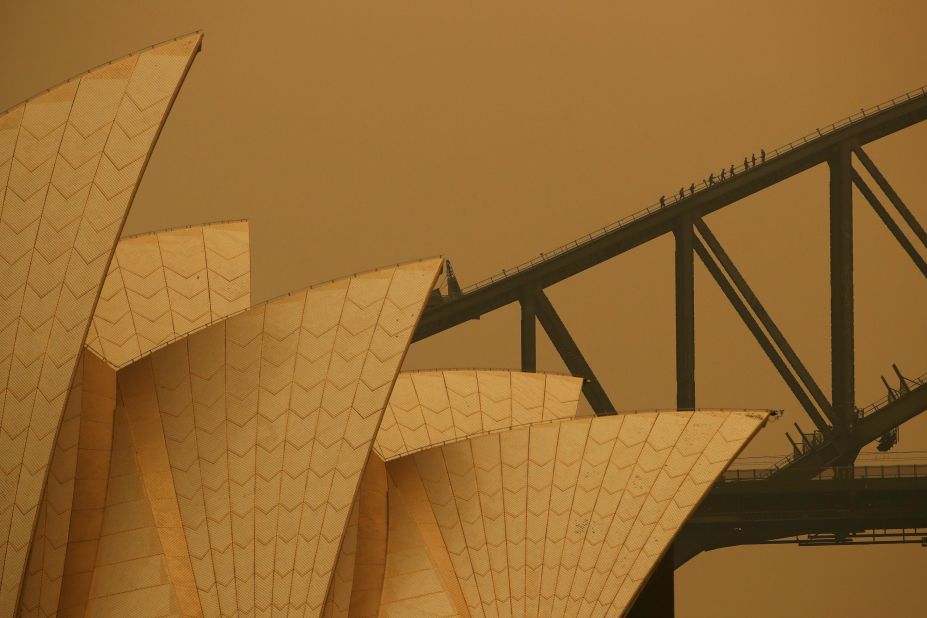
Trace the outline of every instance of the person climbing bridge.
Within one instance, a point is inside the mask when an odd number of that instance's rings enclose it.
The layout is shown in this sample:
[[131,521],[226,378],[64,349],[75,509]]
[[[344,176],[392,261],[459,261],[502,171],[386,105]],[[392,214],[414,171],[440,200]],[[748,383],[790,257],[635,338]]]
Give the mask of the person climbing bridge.
[[754,152],[751,156],[751,163],[754,168],[756,164],[756,156]]
[[660,207],[663,208],[665,207],[665,195],[661,195],[659,199]]
[[733,164],[731,164],[730,169],[730,175],[732,178],[735,174],[735,165]]
[[690,195],[694,195],[695,191],[695,184],[694,182],[690,184]]
[[681,187],[679,193],[679,198],[681,199],[685,197],[684,188]]
[[722,167],[720,174],[720,180],[723,181],[725,180],[726,174],[726,170],[723,168]]
[[761,149],[761,155],[760,160],[761,158],[761,163],[765,163],[766,158],[766,154],[764,149]]
[[745,156],[743,163],[744,168],[746,171],[749,167],[749,163],[747,157]]

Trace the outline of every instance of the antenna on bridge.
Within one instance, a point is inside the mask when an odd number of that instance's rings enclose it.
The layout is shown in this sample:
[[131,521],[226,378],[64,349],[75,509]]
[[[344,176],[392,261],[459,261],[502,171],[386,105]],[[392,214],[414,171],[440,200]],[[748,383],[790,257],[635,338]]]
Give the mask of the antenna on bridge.
[[455,274],[449,258],[445,260],[446,272],[446,280],[448,288],[448,296],[451,298],[455,298],[462,295],[462,291]]
[[909,380],[901,373],[897,365],[893,362],[892,367],[895,373],[899,380],[900,384],[898,391],[903,395],[910,392]]
[[[887,390],[887,401],[890,403],[902,398],[910,392],[909,380],[903,376],[898,367],[894,362],[892,367],[899,381],[899,387],[896,389],[890,385],[884,376],[880,376],[883,383]],[[877,450],[881,452],[886,452],[892,449],[899,442],[900,426],[896,426],[891,429],[878,438]]]

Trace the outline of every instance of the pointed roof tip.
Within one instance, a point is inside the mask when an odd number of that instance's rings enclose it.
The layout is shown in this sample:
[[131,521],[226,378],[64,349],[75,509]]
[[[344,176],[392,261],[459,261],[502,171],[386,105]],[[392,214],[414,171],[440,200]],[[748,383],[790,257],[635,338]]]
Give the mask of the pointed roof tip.
[[187,34],[178,36],[172,39],[154,45],[144,51],[155,50],[162,47],[166,47],[175,44],[180,43],[184,44],[188,43],[192,45],[191,55],[195,55],[202,50],[203,40],[205,35],[203,30],[196,30]]
[[201,29],[153,44],[147,46],[99,64],[60,81],[0,111],[0,119],[17,109],[47,94],[72,82],[76,82],[95,72],[148,52],[156,52],[160,49],[179,43],[192,43],[189,55],[188,67],[198,52],[202,50],[202,42],[205,34]]
[[[423,271],[433,267],[435,273],[432,288],[441,271],[441,256],[427,258],[378,267],[364,271],[345,275],[300,288],[295,289],[263,301],[251,304],[250,293],[247,298],[248,305],[231,307],[228,312],[196,326],[182,333],[178,333],[152,346],[145,352],[117,362],[104,358],[102,339],[98,336],[91,344],[83,346],[118,372],[122,369],[162,349],[189,337],[194,334],[228,320],[241,314],[261,309],[273,304],[328,285],[348,282],[352,279],[385,271],[390,269],[420,267]],[[188,229],[206,228],[210,226],[241,222],[248,223],[247,219],[207,224],[196,225],[144,233],[133,236],[121,238],[119,242],[153,236],[165,232]]]
[[196,43],[196,51],[199,51],[204,37],[204,31],[199,29],[164,40],[150,45],[128,55],[134,55],[169,45],[173,43],[192,41]]
[[412,264],[429,263],[435,261],[440,261],[440,268],[439,272],[443,271],[445,260],[445,256],[441,254],[437,254],[435,255],[430,255],[403,261],[395,264],[396,267],[414,265]]
[[[49,473],[55,447],[54,432],[62,422],[81,355],[82,340],[72,336],[93,331],[94,341],[101,339],[92,322],[116,242],[154,146],[203,38],[198,32],[162,45],[148,47],[78,74],[23,101],[0,119],[5,150],[14,157],[32,154],[28,142],[19,141],[20,132],[37,132],[43,136],[54,130],[67,131],[71,126],[77,134],[101,127],[119,125],[128,141],[96,140],[71,142],[59,139],[43,146],[42,155],[52,164],[21,178],[15,175],[0,182],[0,191],[9,189],[8,196],[26,188],[34,195],[45,188],[39,199],[31,200],[24,212],[37,217],[53,208],[49,200],[71,183],[100,188],[100,199],[79,215],[76,236],[54,249],[44,241],[24,249],[35,257],[29,270],[17,273],[8,283],[17,289],[38,286],[47,297],[49,286],[62,288],[71,297],[91,300],[12,313],[21,333],[34,333],[12,343],[11,353],[32,357],[37,349],[52,370],[41,375],[14,365],[6,392],[10,401],[16,400],[24,389],[30,389],[36,401],[26,411],[29,427],[40,427],[38,439],[29,441],[7,461],[10,474],[25,479],[4,498],[0,518],[14,515],[8,536],[0,539],[0,551],[17,557],[0,564],[0,608],[16,608],[26,577],[31,577],[26,548],[37,532],[36,521],[45,499],[42,492]],[[55,161],[64,161],[66,166],[75,158],[105,157],[119,172],[114,176],[111,168],[85,166],[61,179],[54,175]],[[61,333],[40,334],[32,324],[47,315],[55,319]],[[51,266],[53,252],[75,256],[76,263],[59,268]],[[22,412],[19,406],[0,406],[5,421]],[[131,121],[131,131],[118,124],[123,117]],[[0,246],[0,253],[19,252],[15,247]],[[28,344],[36,337],[47,343]],[[21,352],[20,341],[28,342]]]

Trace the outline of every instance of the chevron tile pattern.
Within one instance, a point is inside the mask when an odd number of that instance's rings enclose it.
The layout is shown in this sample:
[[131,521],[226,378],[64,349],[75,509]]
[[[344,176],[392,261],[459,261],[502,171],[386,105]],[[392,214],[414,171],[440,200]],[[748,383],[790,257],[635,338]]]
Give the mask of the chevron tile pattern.
[[[170,464],[167,458],[164,435],[150,356],[119,370],[118,381],[120,401],[116,410],[125,415],[132,441],[138,470],[164,557],[165,568],[175,596],[184,616],[202,616],[202,612],[173,481]],[[112,500],[122,499],[117,496]]]
[[387,477],[384,462],[372,452],[363,473],[337,562],[323,615],[328,617],[375,616],[379,613],[380,600],[387,552],[388,504]]
[[[442,265],[438,258],[356,275],[283,297],[238,314],[158,350],[126,370],[150,365],[153,389],[143,400],[156,403],[164,439],[159,445],[157,431],[146,432],[152,441],[144,450],[168,465],[202,611],[205,616],[293,612],[310,615],[322,614],[343,535],[371,445],[417,320]],[[138,398],[144,393],[140,378],[125,386]],[[139,414],[127,403],[129,422]]]
[[81,614],[91,616],[156,616],[181,615],[181,608],[168,572],[168,559],[164,553],[152,508],[144,488],[135,452],[135,446],[124,408],[120,406],[115,413],[112,444],[112,463],[109,470],[109,484],[102,521],[102,528],[92,567],[92,577],[88,588],[86,610]]
[[60,427],[50,466],[46,489],[39,511],[20,603],[20,615],[26,617],[51,616],[57,614],[59,595],[64,567],[72,509],[77,461],[84,362],[79,361]]
[[87,346],[116,369],[120,368],[170,341],[250,306],[250,248],[248,222],[240,221],[175,229],[120,239],[106,278],[92,322]]
[[[390,464],[391,476],[388,496],[389,504],[389,527],[385,574],[378,612],[362,615],[377,615],[389,618],[403,618],[407,616],[432,616],[445,618],[469,615],[436,523],[426,501],[419,509],[407,507],[407,501],[414,501],[415,495],[410,485],[424,498],[424,492],[412,462],[409,458],[397,460]],[[397,479],[403,484],[404,491],[400,492],[396,484]],[[414,514],[424,515],[423,520],[415,520]],[[405,467],[412,470],[397,470]]]
[[0,397],[2,401],[0,440],[0,615],[12,615],[16,609],[42,492],[75,367],[116,240],[157,134],[201,39],[199,33],[127,57],[73,79],[0,115],[0,336]]
[[[394,463],[414,459],[414,470],[396,473],[420,477],[470,616],[607,616],[624,614],[682,524],[729,463],[766,420],[766,412],[724,412],[700,411],[633,414],[540,423],[431,448]],[[401,493],[411,483],[398,483]]]
[[450,370],[400,373],[375,442],[376,453],[386,461],[439,444],[544,420],[571,418],[576,414],[582,383],[580,378],[549,374],[491,370]]
[[208,224],[117,239],[158,133],[202,39],[197,33],[139,52],[73,79],[0,115],[0,616],[390,616],[612,616],[625,614],[684,522],[734,457],[765,421],[768,413],[707,411],[628,414],[597,418],[575,418],[583,381],[576,377],[494,370],[398,372],[444,260],[435,257],[324,283],[250,308],[250,241],[247,221]]
[[347,615],[352,616],[375,616],[379,607],[384,575],[387,549],[388,527],[388,478],[385,465],[375,454],[371,453],[358,490],[358,523],[354,573],[351,590],[351,600]]
[[353,504],[333,573],[330,587],[322,615],[327,618],[347,618],[349,615],[356,563],[358,540],[359,496]]
[[91,582],[94,560],[103,525],[104,510],[106,503],[112,446],[113,421],[116,404],[116,373],[93,354],[85,353],[83,357],[83,370],[76,464],[74,471],[75,484],[70,514],[64,573],[61,582],[61,597],[58,610],[64,613],[80,613],[85,610]]

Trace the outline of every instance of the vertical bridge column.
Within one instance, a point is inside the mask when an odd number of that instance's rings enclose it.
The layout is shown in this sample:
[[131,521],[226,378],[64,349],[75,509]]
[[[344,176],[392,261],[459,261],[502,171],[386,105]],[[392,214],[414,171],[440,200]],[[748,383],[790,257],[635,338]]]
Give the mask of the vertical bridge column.
[[[675,246],[676,393],[676,408],[681,409],[695,409],[695,354],[694,265],[693,225],[691,218],[685,217],[674,230]],[[656,616],[671,618],[674,614],[674,548],[670,546],[660,561],[629,612],[629,618]]]
[[837,146],[828,163],[830,170],[830,245],[831,317],[832,397],[835,429],[839,435],[846,435],[855,416],[854,343],[853,245],[851,144],[844,143]]
[[695,347],[693,230],[691,218],[686,217],[674,231],[675,241],[675,304],[676,326],[676,408],[681,409],[693,409],[695,405]]
[[526,293],[520,298],[521,318],[521,327],[520,331],[521,335],[521,370],[525,372],[536,372],[536,318],[534,294],[530,293]]

